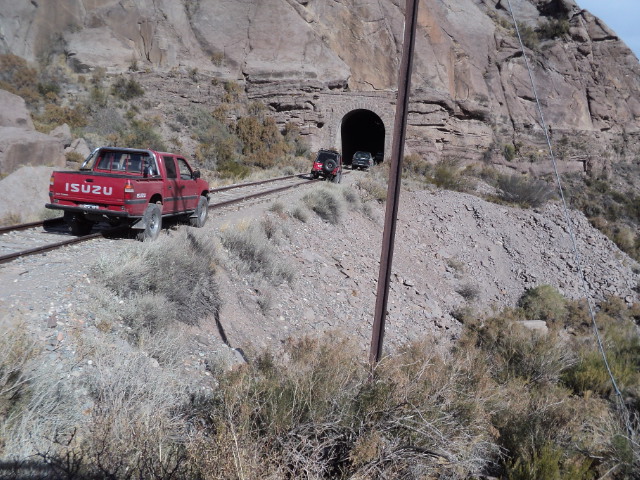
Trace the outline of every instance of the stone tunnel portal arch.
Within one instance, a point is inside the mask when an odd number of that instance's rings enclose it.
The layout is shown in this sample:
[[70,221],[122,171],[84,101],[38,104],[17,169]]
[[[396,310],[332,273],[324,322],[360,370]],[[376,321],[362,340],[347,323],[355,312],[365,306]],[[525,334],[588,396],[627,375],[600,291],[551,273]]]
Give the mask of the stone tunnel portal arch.
[[343,160],[345,164],[350,165],[355,152],[360,151],[370,152],[375,157],[379,154],[378,161],[382,161],[383,155],[385,151],[385,127],[381,118],[375,113],[369,110],[363,109],[357,109],[346,114],[343,118],[341,128],[341,136]]

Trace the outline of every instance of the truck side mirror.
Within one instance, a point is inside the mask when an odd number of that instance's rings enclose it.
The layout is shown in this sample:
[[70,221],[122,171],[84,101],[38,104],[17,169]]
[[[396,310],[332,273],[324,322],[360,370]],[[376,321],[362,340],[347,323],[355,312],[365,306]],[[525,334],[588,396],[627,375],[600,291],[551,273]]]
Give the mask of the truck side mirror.
[[194,170],[192,173],[192,179],[199,179],[201,176],[201,172],[198,170]]

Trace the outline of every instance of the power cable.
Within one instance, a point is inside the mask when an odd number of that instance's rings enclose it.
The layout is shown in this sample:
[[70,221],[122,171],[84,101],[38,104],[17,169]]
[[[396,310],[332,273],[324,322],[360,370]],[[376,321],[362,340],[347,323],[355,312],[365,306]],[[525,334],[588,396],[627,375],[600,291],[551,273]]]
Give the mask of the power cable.
[[542,128],[546,139],[549,152],[549,156],[552,162],[558,189],[569,234],[572,246],[574,258],[579,275],[584,296],[587,302],[588,309],[599,350],[619,404],[623,419],[630,438],[634,436],[633,429],[629,418],[629,414],[608,361],[605,349],[596,320],[595,312],[589,292],[580,254],[578,249],[573,227],[564,193],[555,155],[553,151],[551,140],[545,121],[538,94],[536,88],[532,71],[525,49],[516,18],[511,4],[511,0],[508,0],[509,8],[529,76]]

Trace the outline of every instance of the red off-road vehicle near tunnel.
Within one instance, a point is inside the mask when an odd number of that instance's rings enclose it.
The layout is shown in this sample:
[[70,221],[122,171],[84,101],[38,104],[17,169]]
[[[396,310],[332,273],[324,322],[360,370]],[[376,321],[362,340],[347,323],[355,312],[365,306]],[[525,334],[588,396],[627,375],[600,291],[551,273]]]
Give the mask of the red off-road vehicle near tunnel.
[[343,167],[342,156],[338,151],[331,149],[320,149],[312,165],[311,176],[315,179],[319,177],[322,177],[335,183],[340,183],[341,181]]
[[96,223],[106,221],[115,226],[125,224],[138,231],[137,238],[141,240],[154,239],[159,235],[163,217],[181,216],[187,219],[192,226],[201,227],[206,223],[208,210],[209,184],[200,178],[200,172],[192,168],[184,157],[176,154],[149,150],[111,147],[101,147],[93,151],[78,171],[56,171],[51,175],[49,191],[50,201],[45,207],[64,211],[64,218],[74,235],[87,235]]

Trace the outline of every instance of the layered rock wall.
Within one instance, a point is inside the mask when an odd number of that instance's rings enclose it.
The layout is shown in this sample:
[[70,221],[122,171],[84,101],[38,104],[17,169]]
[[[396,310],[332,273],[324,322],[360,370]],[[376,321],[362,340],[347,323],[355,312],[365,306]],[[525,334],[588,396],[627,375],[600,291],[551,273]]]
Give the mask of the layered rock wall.
[[[314,146],[339,141],[340,118],[333,106],[334,94],[345,95],[345,103],[367,103],[372,91],[385,99],[372,110],[385,119],[385,131],[392,130],[393,101],[386,100],[394,95],[403,36],[404,4],[403,0],[203,0],[179,3],[169,0],[53,0],[29,3],[0,0],[0,49],[33,60],[61,51],[77,71],[89,71],[99,66],[113,72],[125,71],[135,64],[156,71],[185,68],[241,82],[250,97],[263,100],[280,122],[296,121],[310,133]],[[436,159],[446,155],[469,157],[498,153],[503,144],[530,145],[525,153],[535,162],[545,143],[524,59],[513,27],[507,1],[499,0],[423,0],[420,4],[408,141],[410,148]],[[578,7],[573,0],[514,0],[510,2],[528,40],[526,49],[546,119],[556,140],[570,138],[577,146],[574,152],[584,164],[593,153],[607,155],[608,146],[623,141],[621,160],[635,158],[640,124],[640,66],[636,57],[603,22]],[[561,27],[550,34],[545,26]]]

